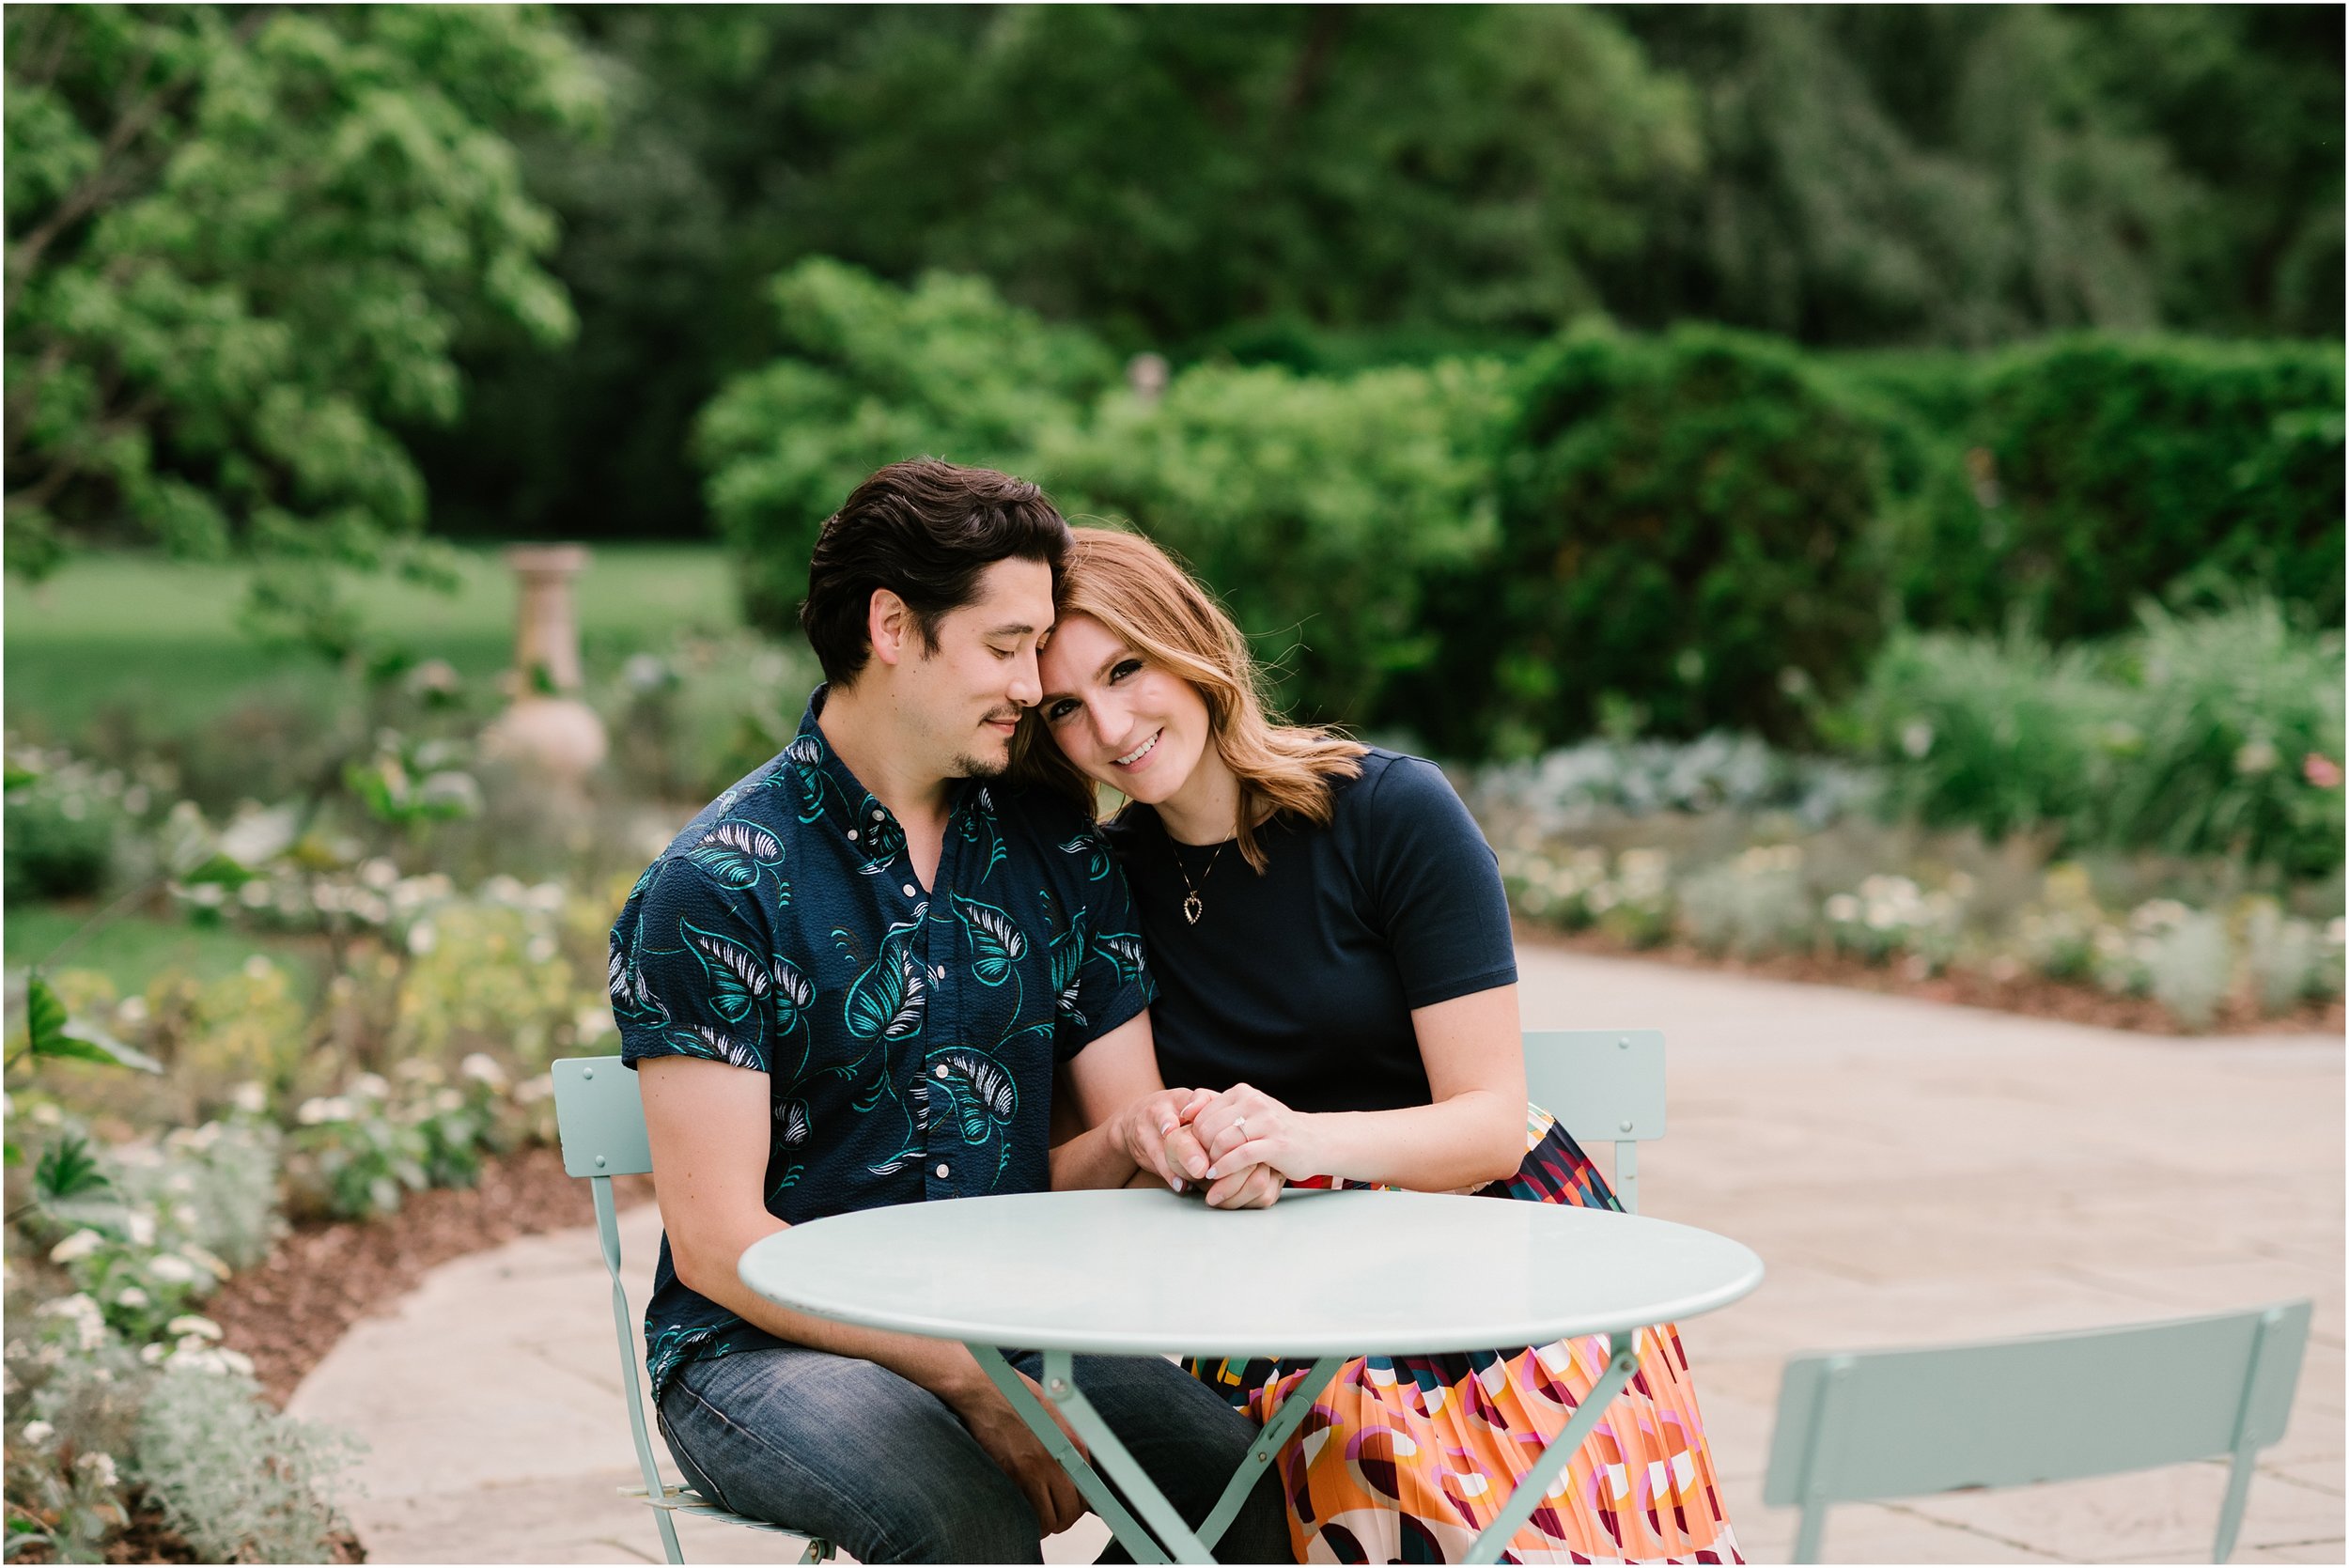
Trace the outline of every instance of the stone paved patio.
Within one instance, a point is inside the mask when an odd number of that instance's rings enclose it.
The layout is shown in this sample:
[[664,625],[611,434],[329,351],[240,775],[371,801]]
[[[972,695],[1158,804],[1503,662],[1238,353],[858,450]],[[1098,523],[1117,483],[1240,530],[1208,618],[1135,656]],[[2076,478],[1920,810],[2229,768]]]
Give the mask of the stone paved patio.
[[[1752,1560],[1784,1560],[1794,1518],[1759,1501],[1779,1371],[1789,1353],[2068,1328],[2313,1296],[2314,1327],[2290,1429],[2255,1481],[2236,1561],[2337,1562],[2343,1560],[2343,1043],[2334,1036],[2172,1041],[1842,991],[1528,948],[1521,953],[1528,1026],[1661,1026],[1671,1048],[1671,1136],[1642,1152],[1643,1209],[1735,1235],[1766,1258],[1770,1279],[1746,1302],[1683,1327],[1740,1539]],[[658,1539],[642,1507],[615,1496],[633,1478],[603,1276],[591,1232],[534,1237],[440,1268],[391,1315],[363,1323],[301,1387],[293,1409],[352,1429],[372,1445],[350,1512],[375,1562],[621,1562],[657,1560]],[[2206,1561],[2224,1474],[2215,1463],[2062,1486],[1839,1509],[1825,1538],[1830,1561]],[[785,1538],[687,1521],[689,1560],[767,1562]],[[659,1220],[648,1205],[624,1219],[636,1306],[648,1281]],[[1089,1561],[1105,1534],[1093,1520],[1046,1545],[1050,1561]]]

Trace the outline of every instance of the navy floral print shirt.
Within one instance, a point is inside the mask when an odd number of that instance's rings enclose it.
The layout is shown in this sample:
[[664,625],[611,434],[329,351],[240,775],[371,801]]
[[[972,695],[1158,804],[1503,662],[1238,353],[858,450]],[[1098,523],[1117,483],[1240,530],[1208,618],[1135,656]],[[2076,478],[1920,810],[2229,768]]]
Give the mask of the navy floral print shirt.
[[[1048,1188],[1048,1115],[1054,1066],[1143,1011],[1154,995],[1125,881],[1094,824],[1066,801],[992,782],[957,781],[934,887],[918,884],[901,827],[831,750],[817,724],[825,689],[817,689],[793,743],[702,811],[636,883],[613,929],[609,990],[627,1063],[675,1054],[721,1061],[767,1075],[772,1116],[765,1205],[788,1223],[880,1205]],[[695,1358],[783,1343],[681,1284],[664,1237],[645,1328],[656,1402],[677,1367]]]

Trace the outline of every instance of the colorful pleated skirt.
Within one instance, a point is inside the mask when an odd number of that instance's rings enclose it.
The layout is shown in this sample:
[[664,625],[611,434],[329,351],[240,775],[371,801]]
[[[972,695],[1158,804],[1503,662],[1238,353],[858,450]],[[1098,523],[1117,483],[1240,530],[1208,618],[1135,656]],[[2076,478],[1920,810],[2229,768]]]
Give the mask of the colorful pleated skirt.
[[[1459,1561],[1605,1370],[1609,1352],[1605,1337],[1592,1336],[1534,1347],[1439,1356],[1358,1358],[1344,1366],[1278,1457],[1298,1562],[1436,1563]],[[1676,1327],[1666,1324],[1639,1334],[1640,1371],[1612,1403],[1501,1560],[1517,1563],[1741,1563],[1709,1452],[1692,1379]],[[1478,1196],[1621,1208],[1590,1159],[1547,1112],[1529,1107],[1528,1153],[1516,1176],[1480,1189]],[[1187,1362],[1190,1370],[1261,1425],[1304,1376],[1304,1365],[1265,1359]]]

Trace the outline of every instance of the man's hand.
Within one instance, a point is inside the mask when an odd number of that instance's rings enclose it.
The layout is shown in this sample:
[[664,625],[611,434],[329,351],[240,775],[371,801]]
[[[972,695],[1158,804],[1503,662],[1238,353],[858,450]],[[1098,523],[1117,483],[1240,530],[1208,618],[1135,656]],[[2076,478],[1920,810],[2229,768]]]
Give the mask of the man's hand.
[[1215,1097],[1209,1091],[1162,1090],[1128,1103],[1117,1113],[1117,1141],[1137,1167],[1177,1191],[1204,1179],[1210,1162],[1207,1152],[1189,1125],[1192,1117]]
[[[1055,1460],[993,1382],[983,1380],[956,1402],[957,1414],[994,1462],[1025,1494],[1039,1521],[1040,1535],[1048,1537],[1067,1529],[1088,1511],[1068,1472]],[[1032,1378],[1019,1374],[1088,1463],[1090,1453],[1057,1407]]]

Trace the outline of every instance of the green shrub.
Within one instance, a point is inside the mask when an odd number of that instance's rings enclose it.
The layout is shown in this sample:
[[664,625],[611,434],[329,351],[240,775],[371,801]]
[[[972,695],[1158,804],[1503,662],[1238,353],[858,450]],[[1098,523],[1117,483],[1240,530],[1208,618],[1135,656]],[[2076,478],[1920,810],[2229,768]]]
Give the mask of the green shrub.
[[295,1563],[329,1561],[335,1534],[345,1526],[332,1498],[332,1483],[354,1455],[355,1442],[343,1433],[284,1415],[271,1408],[250,1378],[193,1365],[167,1369],[156,1379],[141,1411],[132,1472],[171,1527],[193,1547],[198,1561]]
[[1849,745],[1884,766],[1884,804],[1935,826],[1971,826],[1993,837],[2046,825],[2074,848],[2098,845],[2237,858],[2299,877],[2320,875],[2342,863],[2342,647],[2340,634],[2295,631],[2272,600],[2258,600],[2223,613],[2182,618],[2149,607],[2137,635],[2103,645],[2057,650],[2018,630],[1999,640],[1945,632],[1896,634],[1874,665],[1867,684],[1834,727]]
[[1517,413],[1500,458],[1501,542],[1486,567],[1447,583],[1441,594],[1442,679],[1417,694],[1437,743],[1456,753],[1523,752],[1589,733],[1610,697],[1660,734],[1689,736],[1714,726],[1801,736],[1815,694],[1839,695],[1858,679],[1881,634],[1884,579],[1872,538],[1890,473],[1887,421],[1786,345],[1715,329],[1685,326],[1657,340],[1579,330],[1534,356],[1520,373]]
[[860,480],[889,462],[922,455],[1018,471],[1044,428],[1075,423],[1081,410],[1115,374],[1110,352],[1081,330],[1058,327],[1003,303],[983,279],[935,273],[902,290],[841,263],[815,258],[780,274],[772,284],[784,357],[730,381],[698,419],[696,440],[712,512],[739,560],[746,615],[767,630],[792,632],[817,532]]
[[2056,643],[2124,631],[2141,598],[2189,598],[2214,582],[2256,588],[2339,625],[2343,604],[2343,362],[2340,346],[2075,336],[2016,349],[1973,371],[1929,357],[1855,361],[1845,372],[1915,412],[1936,452],[1934,503],[1910,516],[1897,541],[1904,609],[1921,624],[1998,629],[2016,612]]
[[1276,367],[1198,366],[1176,377],[1155,405],[1118,392],[1102,399],[1088,428],[1057,430],[1037,453],[1037,469],[1074,515],[1088,510],[1122,516],[1186,559],[1224,599],[1276,678],[1283,703],[1302,719],[1371,722],[1392,677],[1429,666],[1438,644],[1423,613],[1421,587],[1430,573],[1479,564],[1495,537],[1482,454],[1505,409],[1501,373],[1492,363],[1452,361],[1428,368],[1387,368],[1346,378],[1301,377]]

